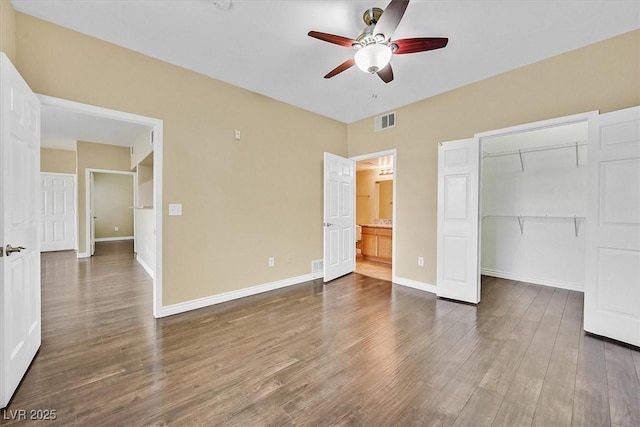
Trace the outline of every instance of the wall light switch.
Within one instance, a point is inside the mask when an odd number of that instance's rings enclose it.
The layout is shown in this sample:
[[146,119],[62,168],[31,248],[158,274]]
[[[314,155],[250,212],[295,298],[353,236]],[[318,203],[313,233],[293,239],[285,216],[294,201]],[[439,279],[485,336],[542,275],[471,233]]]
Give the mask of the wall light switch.
[[169,204],[169,215],[172,216],[178,216],[182,215],[182,204]]
[[424,258],[422,257],[418,257],[418,266],[423,267],[424,265]]
[[234,136],[235,140],[240,140],[241,138],[241,131],[239,130],[235,130],[235,134]]

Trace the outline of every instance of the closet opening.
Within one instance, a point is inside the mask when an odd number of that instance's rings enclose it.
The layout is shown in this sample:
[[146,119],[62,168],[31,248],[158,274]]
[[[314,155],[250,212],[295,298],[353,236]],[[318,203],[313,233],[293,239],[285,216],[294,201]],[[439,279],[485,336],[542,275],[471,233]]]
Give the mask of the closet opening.
[[585,223],[587,207],[587,148],[588,126],[587,120],[538,128],[531,128],[480,137],[481,161],[480,172],[480,273],[483,275],[578,291],[584,291],[586,258]]

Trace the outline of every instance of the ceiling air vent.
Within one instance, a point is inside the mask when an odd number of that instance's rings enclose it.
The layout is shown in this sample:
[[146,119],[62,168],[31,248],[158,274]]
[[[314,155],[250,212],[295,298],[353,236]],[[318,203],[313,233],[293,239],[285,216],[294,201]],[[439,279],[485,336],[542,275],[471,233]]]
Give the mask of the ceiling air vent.
[[395,126],[396,122],[396,112],[392,112],[387,114],[375,117],[374,122],[374,130],[377,131],[383,130]]

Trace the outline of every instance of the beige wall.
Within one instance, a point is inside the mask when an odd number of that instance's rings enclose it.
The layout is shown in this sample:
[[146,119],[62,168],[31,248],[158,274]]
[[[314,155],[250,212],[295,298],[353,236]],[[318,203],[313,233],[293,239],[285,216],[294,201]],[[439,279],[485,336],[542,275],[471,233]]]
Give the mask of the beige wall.
[[8,0],[0,0],[0,51],[5,53],[11,61],[15,64],[16,60],[15,31],[15,16],[16,14],[10,1]]
[[79,222],[78,231],[78,252],[83,253],[87,252],[86,243],[87,234],[86,225],[86,169],[97,169],[123,171],[129,171],[130,161],[129,148],[102,144],[78,141],[77,146],[78,193],[78,218]]
[[[108,238],[128,237],[134,235],[133,206],[134,201],[133,184],[133,175],[114,174],[104,173],[94,173],[94,214],[97,218],[95,222],[95,239]],[[115,227],[118,227],[118,231],[115,231]]]
[[138,180],[137,206],[153,207],[153,163],[148,164],[140,164],[137,166]]
[[41,172],[76,174],[76,152],[74,151],[48,148],[41,148],[40,162],[41,164]]
[[[164,120],[164,162],[163,167],[164,207],[163,233],[163,304],[172,304],[311,273],[311,260],[322,258],[322,162],[324,150],[343,156],[347,153],[346,125],[274,100],[51,24],[17,12],[16,16],[18,69],[34,90],[43,94],[152,117]],[[168,217],[167,203],[183,203],[183,215]],[[266,263],[270,256],[276,257],[276,266],[270,269]],[[242,130],[242,140],[234,141],[234,129]],[[176,247],[192,249],[176,251]]]
[[[475,133],[594,110],[604,112],[617,110],[640,104],[640,30],[626,34],[437,96],[397,109],[398,126],[381,132],[373,132],[371,118],[348,125],[349,156],[353,156],[397,148],[396,193],[396,276],[435,285],[436,274],[437,142],[472,137]],[[425,257],[425,267],[417,267],[418,256]]]
[[131,165],[132,169],[136,167],[139,163],[145,160],[153,151],[153,146],[150,141],[151,141],[151,135],[152,129],[150,128],[145,130],[134,140],[132,148]]

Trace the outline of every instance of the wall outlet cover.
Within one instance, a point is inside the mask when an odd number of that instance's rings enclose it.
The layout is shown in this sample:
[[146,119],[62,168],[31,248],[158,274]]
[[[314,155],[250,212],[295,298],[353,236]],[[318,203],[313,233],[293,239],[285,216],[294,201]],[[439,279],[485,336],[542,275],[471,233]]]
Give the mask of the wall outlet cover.
[[177,216],[182,215],[182,204],[169,204],[169,215],[172,216]]

